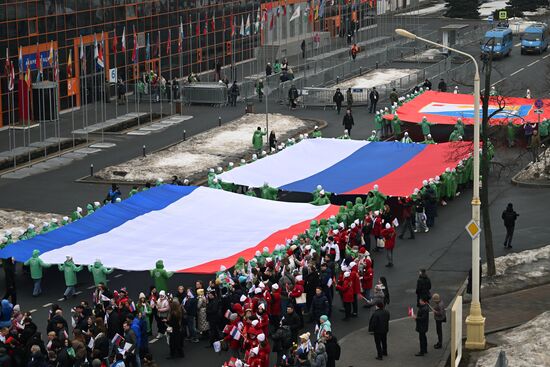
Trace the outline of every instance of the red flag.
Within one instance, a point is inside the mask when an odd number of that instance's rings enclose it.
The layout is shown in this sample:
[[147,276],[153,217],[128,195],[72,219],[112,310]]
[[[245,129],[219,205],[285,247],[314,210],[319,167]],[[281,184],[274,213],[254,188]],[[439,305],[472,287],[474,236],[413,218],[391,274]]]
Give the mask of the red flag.
[[216,27],[215,20],[215,12],[214,12],[211,19],[211,30],[214,31],[215,31]]
[[166,46],[166,54],[171,54],[171,31],[172,30],[168,29],[168,38]]
[[266,22],[267,24],[268,18],[268,13],[266,9],[263,10],[264,18],[264,22]]
[[137,63],[138,61],[138,41],[137,34],[135,28],[134,29],[134,41],[132,53],[132,61],[133,63]]
[[206,36],[208,32],[208,28],[209,20],[208,22],[208,17],[206,14],[205,19],[203,31],[203,35],[205,35]]
[[126,39],[125,32],[125,28],[124,26],[122,35],[121,40],[121,46],[122,52],[126,52]]
[[274,26],[274,19],[275,17],[273,13],[271,18],[270,25],[270,30],[272,30]]
[[287,12],[287,9],[286,4],[285,2],[282,6],[283,10],[283,16],[286,16]]
[[231,36],[234,36],[235,34],[236,29],[235,28],[235,22],[234,18],[230,17]]
[[412,307],[410,306],[408,306],[408,317],[413,317],[414,315],[414,311]]
[[71,79],[72,77],[73,72],[72,65],[72,53],[70,49],[69,52],[67,64],[67,79]]
[[112,40],[112,52],[115,53],[117,52],[117,46],[118,42],[116,32],[116,30],[114,30],[114,36]]
[[200,35],[200,16],[197,20],[197,22],[195,28],[195,35],[198,36]]
[[41,74],[43,71],[42,62],[40,52],[37,44],[36,61],[36,68]]

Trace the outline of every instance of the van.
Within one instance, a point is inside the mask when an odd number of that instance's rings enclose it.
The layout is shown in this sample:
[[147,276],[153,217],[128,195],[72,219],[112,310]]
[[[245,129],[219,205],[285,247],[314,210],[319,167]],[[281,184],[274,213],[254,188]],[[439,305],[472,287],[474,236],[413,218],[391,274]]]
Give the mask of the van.
[[503,27],[497,27],[486,32],[485,37],[481,45],[481,53],[484,55],[492,54],[495,57],[509,56],[512,50],[513,44],[513,35],[511,29]]
[[533,53],[542,54],[542,52],[546,51],[548,47],[548,27],[544,24],[535,24],[528,27],[521,38],[521,54],[529,53]]

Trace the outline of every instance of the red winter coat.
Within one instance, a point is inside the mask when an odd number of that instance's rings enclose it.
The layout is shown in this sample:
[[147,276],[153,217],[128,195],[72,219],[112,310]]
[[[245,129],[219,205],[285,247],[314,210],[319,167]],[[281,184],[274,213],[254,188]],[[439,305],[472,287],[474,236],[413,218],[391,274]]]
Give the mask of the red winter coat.
[[352,270],[351,269],[351,274],[350,276],[354,293],[355,294],[359,294],[361,293],[361,289],[360,278],[359,274],[357,270],[357,266],[354,266]]
[[373,283],[373,270],[371,266],[367,267],[363,270],[363,275],[361,281],[363,290],[372,289]]
[[385,240],[385,248],[389,250],[393,250],[395,246],[396,233],[394,227],[389,227],[391,228],[382,230],[381,235]]
[[278,289],[277,290],[273,290],[272,289],[270,314],[274,316],[280,316],[281,314],[281,291],[282,290]]
[[290,297],[297,298],[301,296],[304,291],[304,282],[303,280],[301,281],[296,282],[290,294],[289,295]]
[[258,356],[249,356],[247,360],[247,365],[250,367],[263,367],[262,363],[262,359]]
[[228,332],[224,338],[224,339],[228,344],[229,348],[233,350],[237,350],[241,348],[241,343],[242,337],[238,340],[236,340],[232,337],[230,333],[234,326],[238,328],[239,321],[240,323],[240,319],[238,316],[237,319],[233,321],[228,324],[227,329]]
[[265,336],[266,335],[267,336],[268,335],[269,323],[269,318],[267,313],[265,311],[261,316],[258,312],[256,315],[256,316],[259,321],[259,322],[256,328],[257,328],[261,329]]
[[347,240],[348,234],[346,230],[339,230],[339,232],[335,240],[337,243],[341,254],[345,253],[345,249],[347,244]]
[[265,345],[260,344],[259,349],[259,353],[258,355],[261,361],[261,367],[269,367],[269,358],[271,350],[270,346],[267,340],[262,343]]
[[265,300],[267,305],[267,309],[266,310],[267,314],[271,314],[271,308],[272,304],[271,299],[272,298],[271,293],[267,290],[266,290],[262,293],[264,300]]
[[361,244],[360,235],[361,231],[361,227],[358,225],[356,225],[355,228],[351,229],[349,233],[350,238],[349,242],[351,247],[356,246],[358,246],[358,248]]
[[373,228],[372,232],[374,237],[381,237],[382,225],[382,218],[380,217],[376,217],[374,220],[373,224]]
[[344,279],[342,283],[337,286],[337,289],[341,292],[343,301],[345,303],[349,303],[353,302],[354,298],[354,291],[351,279],[350,280],[350,277]]

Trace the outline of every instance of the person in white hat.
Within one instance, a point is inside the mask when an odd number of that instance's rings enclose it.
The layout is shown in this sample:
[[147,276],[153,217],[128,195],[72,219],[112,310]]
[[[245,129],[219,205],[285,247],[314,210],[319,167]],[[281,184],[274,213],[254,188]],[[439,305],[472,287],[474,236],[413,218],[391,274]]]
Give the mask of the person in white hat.
[[386,267],[393,267],[393,252],[395,245],[396,235],[396,231],[390,223],[386,223],[385,227],[386,228],[382,230],[381,234],[384,239],[384,246],[386,250],[387,262]]
[[344,305],[345,314],[344,321],[348,321],[352,314],[352,306],[354,298],[354,291],[351,277],[351,273],[349,271],[345,271],[342,280],[339,280],[336,289],[341,292],[342,298]]
[[64,273],[64,276],[66,287],[63,298],[66,300],[67,299],[75,294],[75,287],[77,283],[77,277],[76,273],[81,271],[84,268],[80,265],[79,267],[75,265],[71,256],[66,256],[66,260],[63,264],[59,264],[58,269]]

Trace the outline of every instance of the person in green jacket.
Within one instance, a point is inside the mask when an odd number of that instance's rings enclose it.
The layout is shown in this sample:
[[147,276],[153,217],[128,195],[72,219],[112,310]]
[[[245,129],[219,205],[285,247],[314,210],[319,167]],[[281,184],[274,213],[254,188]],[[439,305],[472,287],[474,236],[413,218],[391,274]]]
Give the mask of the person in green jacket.
[[266,132],[261,130],[261,127],[257,127],[257,129],[254,133],[252,139],[252,144],[255,150],[259,152],[261,152],[263,145],[263,136],[266,135]]
[[72,212],[71,217],[71,221],[74,222],[82,218],[82,209],[81,207],[77,207],[75,211]]
[[64,276],[66,287],[63,297],[65,300],[74,295],[75,291],[75,287],[77,283],[77,277],[76,273],[81,271],[84,268],[81,266],[77,266],[75,265],[71,256],[67,256],[66,261],[62,264],[58,264],[58,270],[64,272]]
[[377,133],[377,131],[375,130],[373,130],[371,135],[368,139],[367,137],[367,141],[372,142],[378,142],[379,140]]
[[156,264],[154,269],[150,270],[150,274],[154,281],[155,286],[159,292],[162,290],[167,292],[168,286],[167,282],[169,278],[173,276],[173,272],[167,272],[164,268],[163,260],[157,260]]
[[59,228],[59,226],[58,219],[56,218],[52,218],[52,219],[49,225],[50,229],[50,231]]
[[541,141],[546,138],[549,134],[550,122],[547,118],[544,118],[539,124],[538,128]]
[[433,139],[431,134],[428,134],[425,138],[425,140],[420,143],[424,144],[436,144],[436,143]]
[[490,96],[497,96],[499,95],[497,90],[496,90],[495,86],[491,86],[490,92]]
[[61,224],[61,226],[64,226],[69,224],[70,222],[70,220],[68,216],[64,216],[62,219]]
[[245,194],[246,196],[257,197],[256,193],[254,189],[255,188],[249,187]]
[[39,257],[40,251],[36,249],[32,252],[32,257],[23,264],[30,267],[31,277],[34,283],[33,292],[32,294],[34,298],[38,296],[42,293],[41,286],[41,282],[43,275],[43,268],[49,268],[51,265],[43,262]]
[[278,193],[278,189],[270,187],[268,183],[264,183],[264,184],[261,189],[261,197],[262,199],[273,200],[277,200]]
[[207,180],[208,186],[211,186],[213,184],[213,180],[216,178],[216,174],[214,168],[210,168],[207,176]]
[[348,131],[346,128],[343,135],[338,137],[338,139],[346,140],[350,140],[350,135],[349,137]]
[[426,117],[427,116],[423,116],[422,120],[420,124],[425,140],[430,133],[431,133],[430,128],[433,124],[428,121]]
[[323,190],[322,189],[319,193],[319,195],[311,204],[318,206],[331,204],[330,203],[330,199],[325,195],[325,191]]
[[90,202],[86,207],[87,211],[87,215],[89,215],[93,213],[94,213],[94,208],[92,204]]
[[413,141],[409,136],[408,132],[405,132],[403,138],[401,139],[401,143],[413,143]]
[[374,117],[374,128],[376,133],[382,134],[383,124],[383,120],[382,116],[379,111],[377,111]]
[[454,129],[450,135],[449,138],[449,142],[456,142],[460,140],[461,140],[462,136],[458,130],[456,129]]
[[146,328],[148,336],[149,335],[151,335],[152,331],[151,329],[150,318],[152,319],[152,308],[146,298],[144,293],[142,291],[139,295],[139,299],[136,308],[138,312],[145,316]]
[[464,124],[460,117],[458,118],[454,126],[454,129],[457,130],[458,130],[459,134],[463,137],[465,133],[464,126]]
[[222,186],[219,182],[218,178],[214,178],[212,181],[211,185],[210,183],[209,186],[210,188],[215,189],[223,190]]
[[397,140],[401,134],[401,127],[403,124],[403,123],[399,118],[397,113],[395,113],[393,118],[391,122],[392,127],[394,136],[395,136]]
[[132,197],[133,196],[139,192],[138,190],[138,186],[133,186],[129,193],[128,192],[128,197]]
[[40,234],[44,234],[49,232],[51,231],[50,227],[50,223],[48,222],[43,222],[40,232]]
[[276,74],[281,72],[281,63],[277,60],[275,60],[273,67],[273,72]]
[[34,238],[37,234],[35,230],[35,225],[31,223],[32,224],[29,224],[27,229],[24,234],[25,239],[29,239]]
[[98,286],[100,283],[107,284],[107,275],[112,273],[114,269],[112,268],[108,268],[104,267],[100,260],[96,259],[93,265],[89,265],[88,267],[88,271],[92,273],[95,285]]
[[316,127],[315,125],[314,130],[312,133],[312,138],[322,138],[322,132],[317,125]]
[[355,219],[362,221],[365,219],[366,211],[365,205],[364,205],[361,197],[357,197],[355,202],[354,209],[355,215]]

